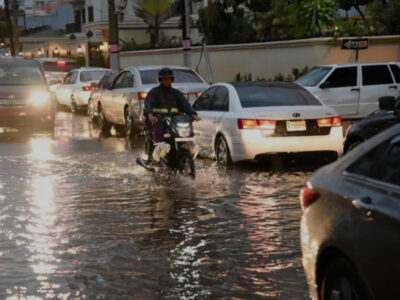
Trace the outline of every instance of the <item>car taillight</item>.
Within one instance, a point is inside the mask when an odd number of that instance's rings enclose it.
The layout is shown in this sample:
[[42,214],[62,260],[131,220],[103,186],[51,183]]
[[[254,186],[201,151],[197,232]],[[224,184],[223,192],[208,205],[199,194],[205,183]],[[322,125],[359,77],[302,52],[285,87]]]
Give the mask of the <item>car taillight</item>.
[[265,120],[247,119],[238,119],[238,125],[239,129],[254,129],[271,130],[275,130],[276,126],[276,121],[274,120]]
[[82,90],[84,91],[88,91],[92,92],[94,89],[94,87],[92,86],[82,86]]
[[330,127],[332,126],[333,118],[324,118],[322,119],[318,119],[317,122],[319,127]]
[[195,93],[196,97],[197,98],[201,96],[202,92],[197,92]]
[[57,66],[61,67],[65,67],[67,62],[64,60],[58,60],[57,62]]
[[148,94],[147,92],[139,92],[138,95],[138,100],[145,100]]
[[320,196],[318,192],[307,186],[305,186],[301,189],[300,194],[300,203],[302,210],[303,211],[317,200],[318,200],[319,196]]
[[335,117],[333,118],[332,127],[338,127],[342,126],[342,118],[338,116],[339,117]]
[[342,126],[342,118],[340,117],[333,117],[328,118],[318,119],[317,122],[319,127],[337,127]]

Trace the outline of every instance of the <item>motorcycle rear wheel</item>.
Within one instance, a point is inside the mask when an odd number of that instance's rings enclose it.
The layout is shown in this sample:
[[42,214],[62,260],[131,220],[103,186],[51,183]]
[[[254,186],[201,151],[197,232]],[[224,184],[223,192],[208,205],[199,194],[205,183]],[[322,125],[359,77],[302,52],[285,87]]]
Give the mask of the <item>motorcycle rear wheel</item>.
[[182,155],[182,164],[181,173],[186,176],[191,177],[193,180],[196,176],[195,163],[192,155],[189,151],[185,151]]

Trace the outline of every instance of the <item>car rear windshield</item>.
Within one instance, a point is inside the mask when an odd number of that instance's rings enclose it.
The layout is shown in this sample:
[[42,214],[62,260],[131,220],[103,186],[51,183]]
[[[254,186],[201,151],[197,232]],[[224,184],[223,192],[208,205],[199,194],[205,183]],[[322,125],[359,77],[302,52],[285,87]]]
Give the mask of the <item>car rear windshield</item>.
[[106,71],[85,71],[81,72],[80,76],[80,80],[81,82],[98,81],[104,77],[104,75],[106,75],[108,71],[104,70]]
[[298,79],[296,82],[297,83],[303,86],[315,86],[319,83],[320,83],[323,78],[329,73],[332,68],[333,67],[316,67],[312,69],[307,73]]
[[255,107],[281,106],[314,105],[322,105],[316,98],[307,91],[301,88],[274,87],[268,86],[247,86],[245,87],[236,87],[242,107],[246,108]]
[[44,62],[43,64],[43,68],[45,72],[69,72],[72,70],[80,68],[78,67],[80,66],[73,62],[61,61],[56,61],[52,62]]
[[[174,82],[177,83],[202,83],[202,82],[201,78],[192,71],[191,70],[173,69],[172,70],[174,74]],[[158,75],[159,69],[154,69],[156,70],[146,70],[140,71],[141,81],[142,79],[142,84],[157,84],[158,82]]]
[[31,66],[24,66],[0,65],[0,86],[9,85],[39,85],[46,84],[45,80],[41,72],[39,67]]

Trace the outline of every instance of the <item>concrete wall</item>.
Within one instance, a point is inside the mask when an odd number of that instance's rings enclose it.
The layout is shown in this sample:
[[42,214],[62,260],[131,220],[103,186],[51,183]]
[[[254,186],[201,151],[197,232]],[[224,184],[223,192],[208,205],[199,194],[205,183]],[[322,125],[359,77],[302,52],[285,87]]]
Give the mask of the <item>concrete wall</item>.
[[[209,46],[209,54],[216,81],[232,81],[237,73],[251,73],[254,80],[258,77],[267,78],[272,78],[279,73],[286,75],[291,73],[292,67],[301,69],[306,66],[311,67],[322,64],[350,63],[355,61],[355,50],[341,50],[341,40],[335,41],[329,38],[312,39],[278,42],[273,42],[250,44]],[[121,67],[136,65],[158,64],[177,65],[183,65],[183,55],[181,49],[164,49],[162,50],[134,51],[121,53]],[[360,51],[359,56],[359,62],[400,61],[400,36],[386,36],[382,37],[369,37],[369,49]],[[200,59],[201,47],[195,47],[192,52],[192,67],[196,68]],[[199,73],[208,81],[207,72],[203,57],[198,69]]]

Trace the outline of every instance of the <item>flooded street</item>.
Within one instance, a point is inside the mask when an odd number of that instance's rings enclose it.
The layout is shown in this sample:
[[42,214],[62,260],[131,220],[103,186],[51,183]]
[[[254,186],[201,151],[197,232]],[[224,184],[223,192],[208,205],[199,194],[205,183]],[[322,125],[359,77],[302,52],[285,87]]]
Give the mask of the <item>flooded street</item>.
[[308,291],[301,263],[299,232],[301,212],[298,201],[299,190],[310,175],[321,165],[312,165],[308,162],[284,162],[248,163],[227,171],[219,170],[211,160],[197,159],[197,180],[178,177],[159,177],[136,166],[135,159],[143,154],[143,142],[139,140],[132,143],[120,136],[103,137],[85,116],[59,111],[54,136],[23,136],[8,134],[1,137],[0,150],[0,270],[0,299],[36,298],[63,299],[216,299],[308,299]]

